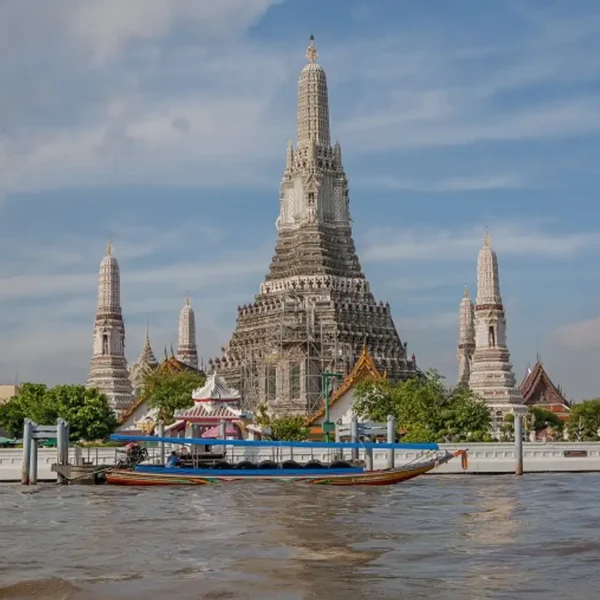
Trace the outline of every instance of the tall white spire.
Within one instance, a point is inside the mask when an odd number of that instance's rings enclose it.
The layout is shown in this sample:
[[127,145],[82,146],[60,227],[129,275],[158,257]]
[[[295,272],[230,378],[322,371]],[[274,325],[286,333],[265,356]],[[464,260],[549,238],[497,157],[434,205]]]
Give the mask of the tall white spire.
[[191,305],[189,295],[186,295],[185,303],[180,313],[179,324],[179,330],[177,354],[177,359],[186,364],[196,369],[198,368],[198,357],[196,341],[195,315]]
[[112,243],[109,239],[107,246],[106,255],[101,262],[99,274],[98,301],[98,311],[106,311],[121,312],[120,299],[120,274],[118,262],[113,255],[113,248]]
[[314,42],[314,36],[311,35],[306,55],[309,62],[302,70],[298,85],[297,147],[306,146],[311,142],[326,147],[330,146],[330,132],[327,82],[325,72],[316,61],[318,54]]
[[500,291],[497,255],[491,248],[489,236],[486,231],[483,244],[478,256],[478,287],[475,310],[475,348],[471,365],[470,382],[471,389],[482,397],[493,410],[498,427],[504,414],[511,411],[513,406],[522,403],[522,397],[517,387],[506,339],[506,319]]
[[93,354],[87,387],[95,387],[105,394],[112,408],[117,412],[128,409],[133,400],[133,392],[127,368],[127,362],[125,356],[125,330],[120,302],[120,272],[117,260],[113,255],[112,244],[109,240],[106,255],[101,262],[99,272],[98,301],[95,320],[94,333]]
[[497,255],[490,245],[490,237],[486,230],[483,240],[483,245],[479,253],[478,260],[478,284],[476,301],[478,305],[498,304],[502,304],[502,299],[500,293],[500,286]]
[[330,141],[330,129],[327,82],[325,73],[322,67],[316,63],[317,53],[312,35],[307,52],[308,62],[301,71],[298,84],[297,142],[296,148],[289,144],[286,153],[286,161],[280,196],[280,214],[277,220],[277,228],[279,232],[289,231],[307,225],[326,225],[340,229],[350,229],[350,218],[348,194],[348,182],[342,166],[342,151],[338,142],[333,148]]
[[458,354],[458,385],[468,385],[469,383],[472,356],[475,349],[474,309],[474,305],[469,296],[469,292],[467,286],[465,285],[463,297],[460,303],[459,316],[459,331]]

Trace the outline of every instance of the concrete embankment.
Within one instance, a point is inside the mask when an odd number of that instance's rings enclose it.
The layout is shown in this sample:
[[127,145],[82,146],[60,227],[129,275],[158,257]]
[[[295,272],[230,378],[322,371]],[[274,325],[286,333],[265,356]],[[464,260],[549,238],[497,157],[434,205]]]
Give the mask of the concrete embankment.
[[[541,472],[600,472],[600,442],[588,443],[524,443],[524,473]],[[467,447],[469,458],[468,470],[462,471],[460,459],[456,459],[435,470],[432,474],[506,474],[514,472],[514,444],[510,443],[499,444],[440,445],[441,448],[452,450]],[[20,482],[23,454],[21,449],[0,449],[0,482]],[[269,447],[258,450],[243,448],[227,448],[228,459],[233,462],[245,459],[256,461],[277,458]],[[56,481],[56,473],[52,472],[51,465],[56,462],[56,449],[38,449],[38,481]],[[97,465],[115,463],[115,448],[85,448],[83,452],[83,459]],[[327,453],[319,450],[309,453],[293,449],[293,459],[299,462],[305,462],[313,458],[324,461],[328,460]],[[396,465],[399,466],[415,459],[417,455],[415,451],[396,451]],[[373,452],[374,468],[386,468],[387,450],[375,451]],[[74,462],[73,448],[70,448],[70,462]],[[279,457],[289,458],[289,452]]]

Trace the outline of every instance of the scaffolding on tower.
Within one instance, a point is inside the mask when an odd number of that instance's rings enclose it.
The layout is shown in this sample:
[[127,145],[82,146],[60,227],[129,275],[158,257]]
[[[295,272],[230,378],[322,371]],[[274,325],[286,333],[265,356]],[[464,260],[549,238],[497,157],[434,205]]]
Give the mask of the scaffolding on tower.
[[290,294],[282,299],[279,315],[261,345],[247,348],[242,361],[241,389],[244,407],[249,410],[255,410],[261,404],[267,405],[275,414],[312,414],[322,406],[322,373],[328,370],[346,369],[353,357],[347,356],[347,349],[338,344],[336,331],[327,333],[316,309],[316,300],[310,297]]

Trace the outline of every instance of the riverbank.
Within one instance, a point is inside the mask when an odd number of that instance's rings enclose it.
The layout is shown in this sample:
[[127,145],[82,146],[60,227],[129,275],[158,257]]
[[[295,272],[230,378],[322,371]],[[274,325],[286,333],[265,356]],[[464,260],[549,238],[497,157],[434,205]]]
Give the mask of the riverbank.
[[[583,443],[524,443],[524,465],[525,473],[537,473],[600,472],[600,442],[587,442]],[[514,444],[510,443],[468,444],[469,464],[467,471],[463,471],[460,460],[455,460],[434,470],[430,475],[443,474],[508,474],[514,472]],[[20,482],[23,456],[22,449],[0,449],[0,482]],[[38,450],[38,481],[56,481],[56,473],[52,472],[51,467],[56,461],[56,450],[51,448]],[[82,458],[94,465],[113,464],[115,459],[115,448],[111,447],[83,448]],[[236,460],[247,459],[256,461],[272,458],[272,450],[267,448],[257,450],[239,449],[228,449],[229,456]],[[292,458],[300,462],[305,462],[313,458],[327,462],[327,453],[317,450],[309,454],[295,450]],[[401,465],[414,459],[417,455],[416,451],[398,450],[395,455],[396,464]],[[374,468],[385,468],[387,464],[387,450],[373,451]],[[466,445],[440,444],[440,449],[457,450]],[[74,449],[70,448],[70,462],[74,464]]]

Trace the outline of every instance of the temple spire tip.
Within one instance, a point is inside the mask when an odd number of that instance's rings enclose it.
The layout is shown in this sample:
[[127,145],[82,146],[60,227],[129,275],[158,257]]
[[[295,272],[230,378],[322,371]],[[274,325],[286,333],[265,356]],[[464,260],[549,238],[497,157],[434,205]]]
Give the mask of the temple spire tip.
[[313,34],[312,33],[309,39],[309,45],[307,49],[306,56],[309,61],[309,62],[313,63],[315,62],[318,55],[317,50],[314,43],[314,39],[315,39]]
[[485,229],[485,231],[483,239],[484,246],[489,246],[490,244],[490,236],[488,231],[488,227],[486,224]]

